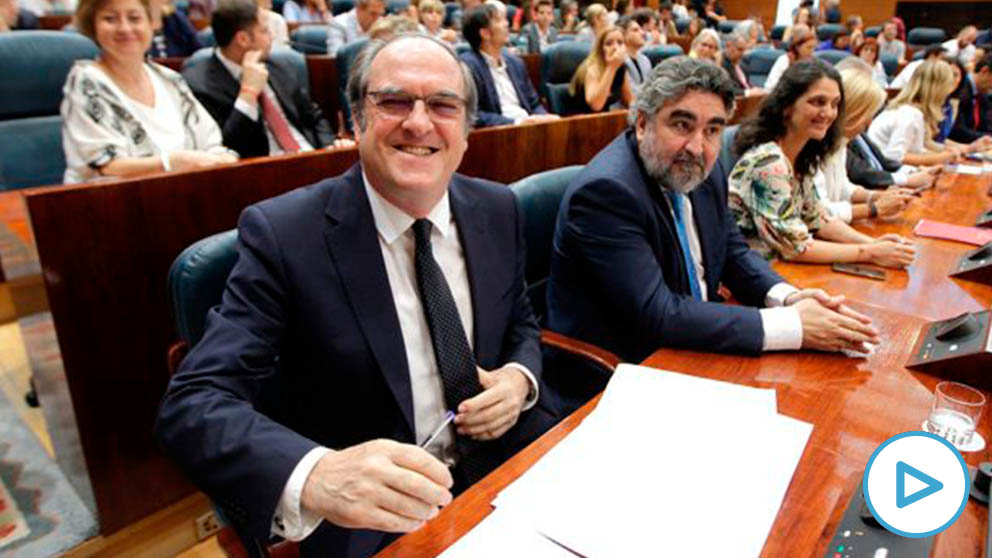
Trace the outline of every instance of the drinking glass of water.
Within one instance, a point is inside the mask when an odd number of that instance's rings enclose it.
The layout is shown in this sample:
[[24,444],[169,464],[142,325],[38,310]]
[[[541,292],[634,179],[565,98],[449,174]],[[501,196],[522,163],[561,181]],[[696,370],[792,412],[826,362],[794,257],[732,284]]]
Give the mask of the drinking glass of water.
[[979,391],[966,385],[957,382],[945,381],[937,385],[933,405],[925,426],[928,431],[944,438],[959,449],[968,446],[971,441],[985,405],[986,399],[985,395]]

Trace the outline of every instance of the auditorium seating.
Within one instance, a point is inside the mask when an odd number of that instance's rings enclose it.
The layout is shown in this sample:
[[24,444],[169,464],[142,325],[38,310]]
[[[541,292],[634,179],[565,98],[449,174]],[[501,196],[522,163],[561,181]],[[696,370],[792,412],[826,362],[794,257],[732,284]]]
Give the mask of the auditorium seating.
[[542,53],[541,91],[547,98],[551,112],[556,114],[567,115],[578,112],[568,93],[568,86],[577,68],[588,55],[592,46],[589,42],[581,41],[571,41],[569,42],[558,42],[552,45]]
[[906,43],[909,48],[924,48],[930,44],[941,43],[946,40],[946,34],[944,29],[924,27],[918,27],[908,31]]
[[460,21],[461,17],[461,11],[460,4],[454,1],[445,2],[445,9],[444,26],[449,27],[454,26],[455,22]]
[[517,13],[518,7],[512,4],[506,3],[506,14],[507,18],[511,25]]
[[691,20],[687,18],[676,18],[675,20],[676,28],[679,34],[683,34],[687,32]]
[[211,47],[216,45],[216,42],[214,38],[213,30],[209,25],[203,29],[197,32],[197,37],[201,45],[205,47]]
[[236,245],[237,241],[237,230],[229,230],[198,241],[184,250],[175,260],[169,271],[168,280],[169,297],[179,338],[191,346],[195,345],[203,334],[207,312],[220,301],[227,278],[237,259]]
[[899,60],[895,55],[889,54],[881,54],[880,57],[883,67],[887,76],[890,80],[899,72]]
[[877,38],[881,32],[881,26],[873,26],[867,28],[864,32],[864,36],[870,38]]
[[331,5],[332,15],[338,15],[347,12],[351,10],[355,7],[355,0],[332,0]]
[[742,62],[751,84],[756,87],[760,87],[764,85],[772,67],[779,56],[785,53],[784,50],[764,48],[757,48],[744,55]]
[[641,50],[641,53],[645,55],[650,61],[653,66],[670,57],[681,55],[684,53],[681,47],[673,44],[667,45],[658,45],[646,47]]
[[833,65],[844,59],[852,55],[849,51],[834,49],[829,49],[827,50],[822,50],[814,52],[816,57]]
[[61,183],[65,168],[65,161],[61,138],[61,119],[59,112],[64,84],[70,68],[76,60],[93,58],[99,53],[96,44],[80,34],[54,31],[19,31],[0,35],[0,190]]
[[841,31],[846,29],[843,24],[827,23],[817,26],[816,31],[818,40],[823,41],[830,40]]
[[731,171],[738,160],[738,156],[733,152],[733,145],[739,128],[739,124],[732,126],[727,126],[722,133],[722,141],[720,153],[718,159],[720,165],[728,176]]
[[528,248],[525,275],[528,286],[528,293],[534,313],[542,327],[546,327],[546,291],[549,273],[554,229],[560,203],[567,187],[583,168],[579,164],[543,172],[529,176],[509,185],[515,195],[520,212],[524,217],[524,234]]
[[725,21],[718,22],[717,29],[721,34],[728,34],[734,31],[737,25],[738,25],[742,22],[735,20],[723,20]]
[[305,54],[327,54],[328,26],[320,24],[312,25],[302,25],[292,32],[290,36],[292,47],[297,50]]
[[352,127],[351,114],[347,99],[347,81],[350,70],[355,58],[368,42],[368,39],[360,39],[344,45],[338,50],[336,57],[338,76],[339,102],[346,128],[350,131]]
[[388,14],[398,14],[407,10],[410,4],[410,0],[388,0],[386,4],[386,10]]
[[786,25],[775,25],[771,30],[769,39],[774,43],[772,44],[778,45],[782,40],[787,27]]

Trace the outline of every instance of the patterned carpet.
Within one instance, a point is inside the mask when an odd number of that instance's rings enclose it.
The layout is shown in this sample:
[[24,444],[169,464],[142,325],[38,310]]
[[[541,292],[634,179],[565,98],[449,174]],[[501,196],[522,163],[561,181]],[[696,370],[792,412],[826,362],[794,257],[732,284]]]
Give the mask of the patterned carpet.
[[95,518],[69,484],[56,463],[48,457],[35,436],[22,424],[10,402],[0,392],[0,558],[32,558],[58,555],[98,533]]
[[14,192],[0,193],[0,263],[8,279],[32,275],[40,274],[40,267],[32,233],[31,227],[23,197],[20,193]]

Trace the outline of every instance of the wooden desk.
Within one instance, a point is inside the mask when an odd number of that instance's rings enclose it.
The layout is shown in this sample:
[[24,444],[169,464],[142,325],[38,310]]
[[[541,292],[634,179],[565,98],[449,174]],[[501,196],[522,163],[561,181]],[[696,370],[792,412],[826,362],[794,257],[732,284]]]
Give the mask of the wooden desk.
[[887,270],[888,279],[884,282],[832,272],[828,265],[776,262],[773,267],[789,281],[800,287],[822,288],[832,293],[843,294],[851,299],[932,320],[945,319],[967,311],[986,309],[992,304],[992,286],[949,278],[947,274],[963,254],[974,247],[965,244],[941,240],[914,237],[912,231],[921,218],[963,225],[972,225],[979,215],[992,206],[992,200],[986,192],[992,179],[989,175],[950,174],[940,177],[936,186],[913,203],[901,217],[891,220],[856,221],[855,228],[872,236],[888,233],[897,233],[912,239],[916,244],[920,254],[908,270]]
[[[887,342],[868,358],[855,359],[833,354],[805,353],[780,353],[751,358],[660,349],[642,364],[752,386],[777,389],[779,413],[815,424],[810,439],[762,552],[762,557],[790,558],[822,555],[847,502],[859,484],[865,464],[876,446],[891,436],[909,430],[918,430],[929,411],[936,379],[906,370],[902,365],[924,321],[876,307],[857,306],[875,320]],[[590,412],[596,398],[459,497],[421,530],[406,535],[380,553],[380,557],[433,556],[447,548],[490,513],[490,503],[499,491],[522,474]],[[986,508],[970,502],[960,519],[937,539],[932,557],[977,558],[983,546]],[[974,465],[989,458],[989,450],[965,456]],[[991,431],[987,407],[979,429],[987,439]]]

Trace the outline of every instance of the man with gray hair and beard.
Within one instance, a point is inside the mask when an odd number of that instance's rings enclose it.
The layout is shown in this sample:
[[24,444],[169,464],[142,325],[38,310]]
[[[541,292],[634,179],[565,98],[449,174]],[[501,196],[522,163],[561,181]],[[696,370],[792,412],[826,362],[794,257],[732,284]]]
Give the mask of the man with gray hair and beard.
[[[657,65],[643,85],[629,115],[630,127],[597,155],[568,188],[559,211],[554,240],[549,289],[549,325],[552,330],[601,346],[632,362],[639,362],[661,346],[729,353],[759,354],[763,351],[799,349],[841,350],[878,342],[878,333],[867,318],[845,306],[842,300],[817,289],[800,290],[784,282],[760,255],[750,250],[728,210],[725,171],[717,163],[723,131],[733,112],[733,87],[723,69],[688,57],[675,57]],[[723,283],[742,305],[722,304],[718,288]]]

